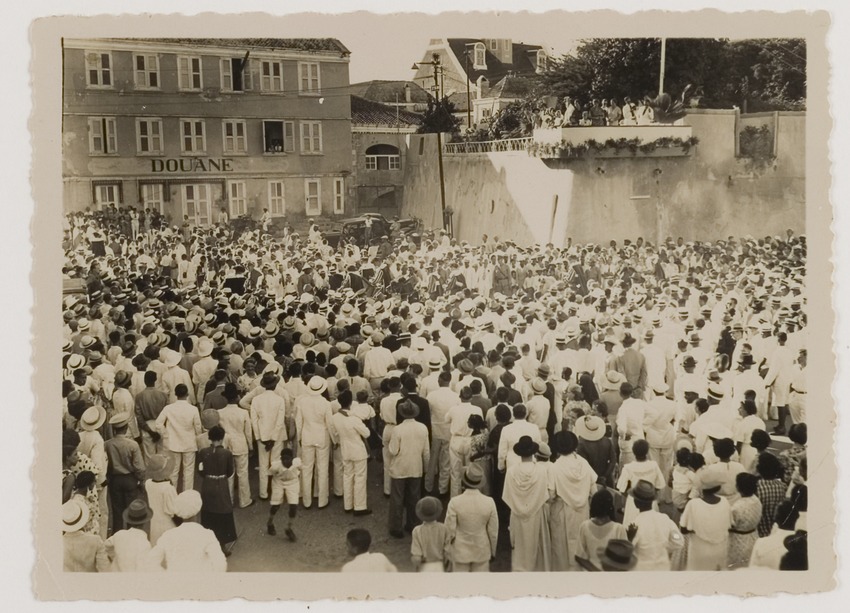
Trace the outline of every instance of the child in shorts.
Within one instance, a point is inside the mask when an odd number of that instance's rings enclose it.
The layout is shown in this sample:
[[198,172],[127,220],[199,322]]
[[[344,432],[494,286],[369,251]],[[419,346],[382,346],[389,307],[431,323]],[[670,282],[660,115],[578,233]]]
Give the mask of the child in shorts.
[[273,536],[277,534],[274,524],[274,518],[278,510],[284,503],[288,504],[288,522],[285,534],[291,542],[296,542],[296,535],[292,529],[293,521],[296,515],[298,501],[301,484],[300,476],[302,463],[300,458],[294,457],[293,449],[285,448],[281,451],[280,460],[273,461],[269,471],[272,478],[272,485],[269,517],[267,523],[267,533]]

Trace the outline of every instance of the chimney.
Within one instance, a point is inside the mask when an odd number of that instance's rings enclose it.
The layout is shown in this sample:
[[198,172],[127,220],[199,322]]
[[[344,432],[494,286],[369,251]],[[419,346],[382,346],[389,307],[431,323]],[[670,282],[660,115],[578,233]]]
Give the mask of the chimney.
[[409,83],[405,83],[404,88],[404,92],[405,102],[409,104],[412,100],[411,99],[411,88]]

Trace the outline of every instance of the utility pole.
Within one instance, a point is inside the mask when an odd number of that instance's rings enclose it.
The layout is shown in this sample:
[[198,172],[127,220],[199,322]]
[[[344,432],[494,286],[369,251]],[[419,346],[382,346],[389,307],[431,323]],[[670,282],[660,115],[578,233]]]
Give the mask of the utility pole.
[[664,93],[664,80],[665,74],[666,52],[666,38],[662,37],[661,40],[661,52],[660,65],[659,88],[659,96]]
[[466,76],[467,102],[467,129],[470,130],[472,129],[471,115],[471,97],[470,86],[469,63],[469,43],[465,47],[465,64]]

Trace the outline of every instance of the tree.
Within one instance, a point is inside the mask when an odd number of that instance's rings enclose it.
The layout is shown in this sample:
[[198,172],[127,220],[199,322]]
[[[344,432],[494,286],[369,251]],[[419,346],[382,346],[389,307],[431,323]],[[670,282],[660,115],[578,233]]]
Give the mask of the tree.
[[419,127],[418,133],[454,133],[459,132],[460,120],[454,115],[457,111],[453,103],[449,101],[446,97],[436,100],[429,96],[426,110],[422,117],[422,122]]
[[[712,108],[729,108],[734,105],[751,110],[778,110],[803,108],[805,104],[806,80],[806,44],[804,39],[751,39],[731,42],[725,39],[671,38],[666,43],[664,91],[676,99],[692,84],[695,103]],[[574,54],[554,59],[543,79],[549,93],[577,98],[584,104],[592,98],[615,98],[619,101],[629,95],[633,100],[658,94],[661,40],[648,38],[638,39],[588,39],[581,42]]]

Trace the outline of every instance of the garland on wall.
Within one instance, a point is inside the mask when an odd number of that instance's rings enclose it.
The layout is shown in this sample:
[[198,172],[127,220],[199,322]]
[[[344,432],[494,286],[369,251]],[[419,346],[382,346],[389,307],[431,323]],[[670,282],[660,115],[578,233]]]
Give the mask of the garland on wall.
[[638,153],[649,154],[659,149],[681,149],[686,155],[691,148],[699,143],[699,138],[694,135],[685,139],[678,137],[661,137],[645,143],[639,138],[628,139],[624,138],[615,139],[611,138],[601,142],[591,139],[578,144],[563,140],[559,143],[540,143],[532,142],[527,147],[528,154],[535,157],[549,158],[556,157],[581,157],[588,154],[598,154],[606,150],[613,150],[618,155],[626,152],[635,157]]

